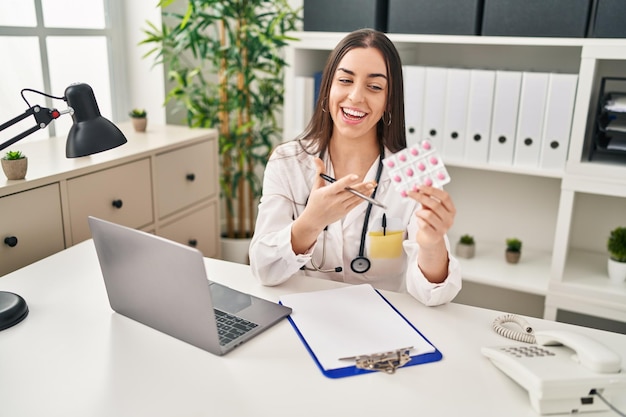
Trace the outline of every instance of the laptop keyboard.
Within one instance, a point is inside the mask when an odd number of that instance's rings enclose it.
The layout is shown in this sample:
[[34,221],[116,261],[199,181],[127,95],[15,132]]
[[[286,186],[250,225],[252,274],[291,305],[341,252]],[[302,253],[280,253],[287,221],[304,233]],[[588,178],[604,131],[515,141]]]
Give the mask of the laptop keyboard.
[[258,326],[257,324],[225,312],[215,309],[214,308],[217,323],[220,345],[224,346]]

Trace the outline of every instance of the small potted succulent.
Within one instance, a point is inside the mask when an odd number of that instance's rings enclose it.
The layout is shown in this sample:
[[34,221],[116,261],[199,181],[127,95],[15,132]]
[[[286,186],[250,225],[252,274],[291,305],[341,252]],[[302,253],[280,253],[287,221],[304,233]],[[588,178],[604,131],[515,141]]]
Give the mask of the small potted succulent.
[[611,231],[607,243],[607,249],[609,254],[608,265],[608,271],[609,277],[612,282],[621,283],[626,279],[626,227],[617,227]]
[[522,241],[516,238],[506,238],[506,243],[505,258],[508,263],[515,264],[519,262],[521,254]]
[[475,253],[475,242],[473,236],[467,234],[463,234],[460,238],[457,244],[455,253],[458,257],[463,258],[470,259],[474,257]]
[[24,179],[26,175],[28,164],[28,160],[26,156],[20,151],[8,151],[5,155],[1,160],[2,168],[8,180],[17,180]]
[[129,115],[131,118],[135,131],[140,132],[145,132],[147,125],[147,114],[146,109],[136,108],[129,111]]

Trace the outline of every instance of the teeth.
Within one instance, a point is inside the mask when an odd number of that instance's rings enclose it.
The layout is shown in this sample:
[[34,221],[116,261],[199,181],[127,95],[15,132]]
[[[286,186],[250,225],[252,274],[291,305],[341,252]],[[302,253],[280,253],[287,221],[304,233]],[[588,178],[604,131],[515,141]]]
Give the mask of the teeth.
[[358,110],[347,109],[349,108],[343,108],[344,113],[346,113],[346,114],[354,117],[358,117],[360,118],[365,116],[366,114],[367,113],[356,111]]

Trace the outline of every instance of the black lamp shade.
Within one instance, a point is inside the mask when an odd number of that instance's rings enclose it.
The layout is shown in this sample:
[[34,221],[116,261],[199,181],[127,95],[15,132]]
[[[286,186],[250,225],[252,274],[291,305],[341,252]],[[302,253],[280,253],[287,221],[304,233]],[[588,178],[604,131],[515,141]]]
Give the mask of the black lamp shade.
[[69,132],[66,144],[66,156],[69,158],[81,157],[108,150],[124,144],[127,140],[121,131],[113,123],[101,116],[92,88],[88,84],[80,83],[67,87],[64,95],[69,107],[74,110],[72,116],[74,123]]

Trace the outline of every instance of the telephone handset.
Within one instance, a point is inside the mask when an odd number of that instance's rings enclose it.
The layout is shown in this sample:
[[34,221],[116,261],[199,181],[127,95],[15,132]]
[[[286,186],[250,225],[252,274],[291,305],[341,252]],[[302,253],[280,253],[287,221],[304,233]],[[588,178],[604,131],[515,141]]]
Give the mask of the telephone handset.
[[[532,407],[540,414],[569,413],[606,410],[609,408],[609,399],[612,394],[626,390],[626,372],[622,371],[622,359],[619,354],[599,342],[584,335],[568,331],[557,330],[536,332],[521,318],[509,315],[495,320],[494,327],[498,333],[510,338],[528,343],[503,346],[482,347],[481,352],[498,368],[528,391]],[[504,327],[502,322],[514,322],[524,329],[524,332],[516,332]]]

